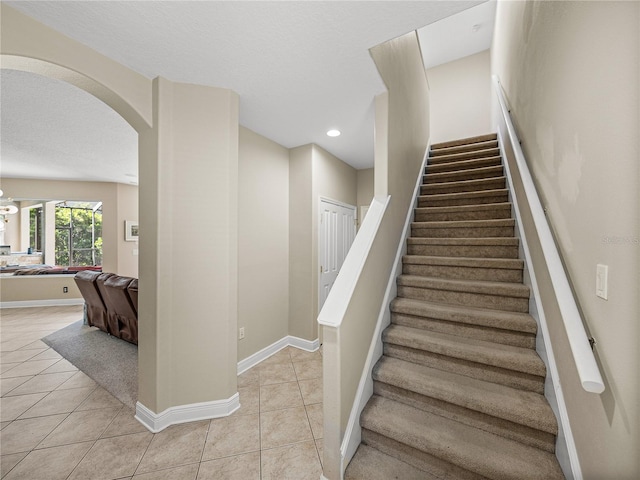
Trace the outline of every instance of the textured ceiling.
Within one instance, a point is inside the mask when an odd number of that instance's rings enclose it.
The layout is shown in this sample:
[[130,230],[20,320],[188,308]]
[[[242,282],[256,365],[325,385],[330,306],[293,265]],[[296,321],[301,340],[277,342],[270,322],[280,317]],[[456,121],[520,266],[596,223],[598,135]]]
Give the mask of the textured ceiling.
[[[97,1],[3,2],[152,79],[158,75],[177,81],[229,88],[240,94],[240,123],[288,148],[314,142],[358,169],[373,165],[373,97],[385,90],[367,50],[378,44],[467,9],[482,1],[454,1],[256,2],[215,2]],[[113,111],[84,92],[63,83],[25,73],[7,70],[2,72],[2,160],[0,172],[5,177],[59,178],[126,182],[137,181],[137,139],[132,129]],[[330,138],[324,134],[330,127],[342,130],[342,137]]]

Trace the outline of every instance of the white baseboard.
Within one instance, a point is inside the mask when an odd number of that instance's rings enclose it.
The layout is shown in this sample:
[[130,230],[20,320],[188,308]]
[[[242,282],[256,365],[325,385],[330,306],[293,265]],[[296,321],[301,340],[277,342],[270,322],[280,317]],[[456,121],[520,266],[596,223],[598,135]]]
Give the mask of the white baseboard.
[[233,396],[225,400],[221,400],[171,407],[158,414],[153,412],[139,402],[136,403],[136,411],[135,418],[149,430],[153,433],[157,433],[172,425],[227,416],[240,408],[239,394],[235,393]]
[[57,299],[39,300],[17,301],[0,302],[0,309],[7,308],[20,308],[37,307],[58,306],[84,305],[84,298],[71,298],[69,299]]
[[312,341],[293,336],[286,336],[248,357],[238,362],[237,370],[238,376],[276,353],[285,347],[290,346],[311,352],[316,351],[319,347],[319,340],[317,339]]

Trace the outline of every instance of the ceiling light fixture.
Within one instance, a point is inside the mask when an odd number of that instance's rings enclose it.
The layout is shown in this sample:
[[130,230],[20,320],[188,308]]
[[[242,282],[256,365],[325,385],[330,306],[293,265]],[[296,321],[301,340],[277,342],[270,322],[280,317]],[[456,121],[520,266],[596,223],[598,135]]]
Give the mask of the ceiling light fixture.
[[9,205],[4,205],[0,206],[0,215],[12,215],[18,212],[18,210],[17,206],[11,204]]
[[337,137],[341,135],[341,133],[339,130],[335,129],[328,130],[326,134],[330,137]]

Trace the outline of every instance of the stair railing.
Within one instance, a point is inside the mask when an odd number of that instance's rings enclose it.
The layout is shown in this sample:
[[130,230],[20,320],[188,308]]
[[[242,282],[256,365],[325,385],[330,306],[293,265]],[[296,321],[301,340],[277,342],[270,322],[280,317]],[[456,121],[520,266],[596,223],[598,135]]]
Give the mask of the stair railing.
[[556,244],[525,158],[514,126],[510,116],[510,112],[499,78],[494,75],[493,82],[501,115],[506,127],[509,145],[513,151],[516,164],[520,173],[521,179],[545,261],[548,269],[555,294],[581,384],[584,390],[593,393],[602,393],[605,389],[604,383],[592,349],[592,340],[588,337],[572,290]]

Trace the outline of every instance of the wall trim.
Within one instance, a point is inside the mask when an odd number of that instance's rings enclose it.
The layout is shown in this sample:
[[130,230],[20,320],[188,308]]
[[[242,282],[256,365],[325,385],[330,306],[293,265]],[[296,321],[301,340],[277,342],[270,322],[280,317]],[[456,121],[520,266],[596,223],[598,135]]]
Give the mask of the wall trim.
[[238,362],[237,369],[238,376],[239,375],[265,360],[279,351],[288,346],[289,346],[311,352],[318,350],[319,346],[319,339],[312,340],[307,340],[297,337],[289,335],[289,336],[284,337],[270,345],[244,359]]
[[362,412],[373,393],[372,369],[383,354],[382,332],[391,323],[389,306],[391,301],[397,294],[396,277],[402,270],[402,258],[407,249],[406,241],[410,234],[410,229],[418,199],[417,199],[427,163],[431,142],[428,140],[420,169],[413,192],[413,200],[407,213],[402,234],[397,248],[394,265],[391,271],[375,329],[353,404],[340,449],[342,476],[361,442],[361,429],[359,421]]
[[0,309],[9,308],[23,308],[36,307],[59,306],[84,305],[84,298],[71,298],[69,299],[59,299],[37,300],[15,301],[0,302]]
[[136,403],[136,411],[135,418],[150,431],[153,433],[157,433],[172,425],[227,416],[234,412],[240,408],[239,395],[237,392],[227,399],[171,407],[158,414],[155,413],[139,402]]

